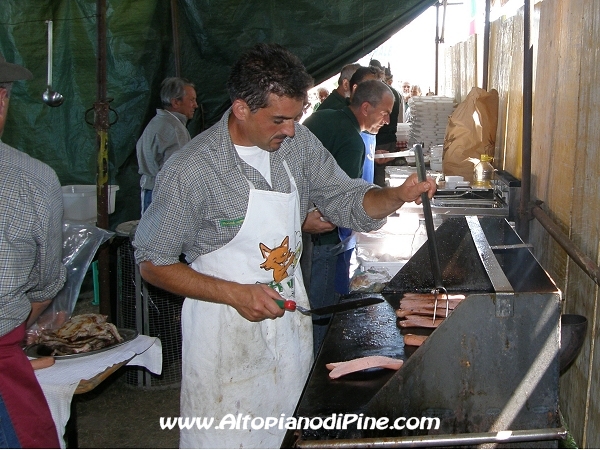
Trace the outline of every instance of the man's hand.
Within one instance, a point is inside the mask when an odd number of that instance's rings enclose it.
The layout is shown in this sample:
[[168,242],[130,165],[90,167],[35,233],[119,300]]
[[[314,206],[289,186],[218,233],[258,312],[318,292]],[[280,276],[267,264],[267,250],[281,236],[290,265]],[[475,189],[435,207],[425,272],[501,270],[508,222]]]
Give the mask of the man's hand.
[[30,328],[37,320],[41,314],[51,303],[53,299],[49,299],[41,302],[31,302],[31,310],[29,315],[27,319],[26,328]]
[[257,322],[266,319],[275,319],[284,315],[285,310],[278,305],[274,300],[282,300],[282,298],[276,291],[264,284],[255,284],[251,285],[238,285],[239,289],[235,289],[236,293],[228,304],[236,309],[239,314],[246,319],[253,322]]
[[417,204],[421,204],[421,194],[427,191],[427,194],[430,199],[434,196],[437,187],[435,179],[428,177],[425,182],[419,183],[417,173],[412,173],[403,184],[395,189],[398,189],[400,194],[401,199],[405,202],[414,202]]
[[277,305],[274,300],[280,300],[281,296],[277,292],[266,285],[260,284],[242,284],[217,278],[200,273],[183,263],[177,263],[165,266],[157,266],[149,261],[141,261],[140,266],[141,275],[144,279],[155,286],[181,296],[202,301],[206,301],[228,305],[236,309],[241,316],[250,321],[260,321],[266,319],[274,319],[283,315],[284,310]]
[[53,357],[49,356],[45,357],[42,357],[35,359],[30,360],[33,370],[36,370],[46,368],[51,366],[54,365],[55,361]]
[[316,209],[308,213],[302,226],[302,231],[312,234],[316,234],[328,232],[333,230],[336,226],[332,223],[324,219],[324,218],[318,209]]
[[436,191],[436,183],[434,179],[429,176],[425,182],[419,182],[416,173],[412,173],[402,185],[394,188],[389,187],[378,189],[371,189],[367,191],[363,199],[363,206],[367,214],[374,219],[383,219],[401,207],[404,203],[409,202],[421,203],[421,193],[427,193],[428,197],[432,198]]

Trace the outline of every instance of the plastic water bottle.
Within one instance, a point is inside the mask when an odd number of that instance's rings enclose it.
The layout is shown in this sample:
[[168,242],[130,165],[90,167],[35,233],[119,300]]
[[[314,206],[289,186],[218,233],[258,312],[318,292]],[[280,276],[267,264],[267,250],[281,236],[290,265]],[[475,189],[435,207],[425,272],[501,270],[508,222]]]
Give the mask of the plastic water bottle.
[[472,185],[476,187],[487,188],[491,188],[493,187],[491,182],[493,177],[494,170],[495,170],[491,163],[493,161],[493,157],[482,153],[479,163],[476,164],[474,168],[473,179]]

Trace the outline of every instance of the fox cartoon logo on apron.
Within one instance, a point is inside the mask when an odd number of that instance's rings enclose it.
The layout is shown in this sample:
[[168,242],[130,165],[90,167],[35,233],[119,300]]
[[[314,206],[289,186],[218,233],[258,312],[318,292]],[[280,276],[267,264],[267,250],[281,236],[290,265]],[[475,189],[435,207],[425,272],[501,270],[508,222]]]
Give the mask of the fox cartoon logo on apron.
[[290,277],[294,273],[301,251],[301,241],[299,241],[296,250],[290,250],[290,237],[286,236],[278,247],[270,248],[262,242],[258,245],[264,260],[259,267],[267,271],[272,270],[273,281],[268,285],[279,292],[285,292],[286,290],[282,284],[283,281],[287,286],[288,289],[293,289],[293,278]]

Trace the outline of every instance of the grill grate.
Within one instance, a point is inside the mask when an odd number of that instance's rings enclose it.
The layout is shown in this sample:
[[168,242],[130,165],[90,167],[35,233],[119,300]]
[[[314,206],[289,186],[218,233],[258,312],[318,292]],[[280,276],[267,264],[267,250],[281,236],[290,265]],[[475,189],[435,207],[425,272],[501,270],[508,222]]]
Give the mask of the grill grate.
[[[126,377],[126,383],[146,388],[175,387],[180,386],[181,378],[181,312],[183,297],[175,295],[151,285],[141,279],[138,266],[135,264],[134,251],[130,238],[125,238],[117,248],[117,290],[118,294],[117,311],[117,327],[137,329],[138,333],[160,338],[162,346],[163,364],[162,374],[158,376],[136,368],[127,368]],[[135,229],[129,234],[133,236]]]

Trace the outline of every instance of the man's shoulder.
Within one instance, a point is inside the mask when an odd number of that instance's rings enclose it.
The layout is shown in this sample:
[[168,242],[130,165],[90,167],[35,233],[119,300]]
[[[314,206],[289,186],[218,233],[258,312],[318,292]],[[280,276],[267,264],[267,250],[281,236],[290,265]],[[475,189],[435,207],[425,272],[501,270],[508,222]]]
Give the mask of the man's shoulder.
[[225,162],[229,163],[233,157],[233,148],[227,127],[223,127],[223,122],[219,121],[204,131],[194,137],[181,149],[177,152],[165,164],[172,165],[176,164],[179,170],[193,169],[193,166],[200,163],[211,165]]
[[6,174],[14,174],[21,173],[32,179],[38,179],[44,181],[51,181],[58,180],[55,171],[47,164],[19,150],[0,142],[0,165],[7,170]]
[[155,132],[159,128],[167,125],[172,127],[171,118],[166,111],[161,109],[157,109],[155,114],[150,120],[146,126],[144,130],[145,133],[149,131]]
[[326,110],[322,111],[318,110],[305,121],[307,127],[323,144],[330,152],[343,141],[352,141],[361,142],[359,134],[359,128],[358,123],[351,110],[347,107],[340,110]]
[[347,99],[339,94],[335,89],[321,104],[318,110],[333,109],[335,110],[344,108],[348,103]]
[[344,115],[341,109],[323,109],[319,108],[319,109],[310,115],[303,123],[307,128],[311,129],[318,127],[323,124],[327,124],[331,122],[335,122],[341,119],[343,120]]
[[155,134],[163,132],[167,130],[173,130],[179,127],[185,127],[185,125],[178,117],[166,110],[162,109],[157,109],[155,114],[146,125],[144,128],[142,135]]

